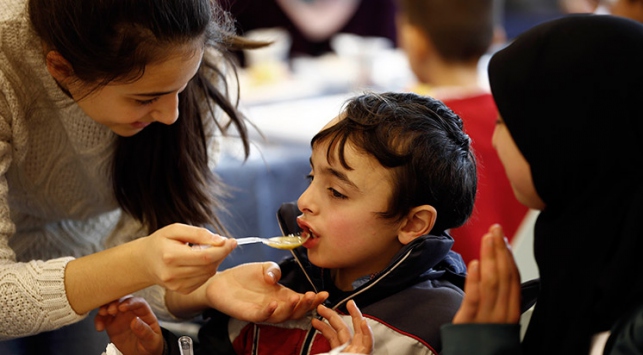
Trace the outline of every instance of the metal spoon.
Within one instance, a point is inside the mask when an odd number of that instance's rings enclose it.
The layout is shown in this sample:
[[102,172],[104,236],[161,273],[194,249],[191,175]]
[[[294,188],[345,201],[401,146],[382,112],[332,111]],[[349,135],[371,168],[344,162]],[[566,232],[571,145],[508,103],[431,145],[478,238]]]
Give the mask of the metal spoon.
[[278,249],[290,250],[298,247],[305,243],[309,236],[304,237],[297,235],[291,235],[285,236],[281,236],[269,238],[249,237],[241,238],[237,238],[237,244],[241,245],[253,243],[262,243],[268,246]]

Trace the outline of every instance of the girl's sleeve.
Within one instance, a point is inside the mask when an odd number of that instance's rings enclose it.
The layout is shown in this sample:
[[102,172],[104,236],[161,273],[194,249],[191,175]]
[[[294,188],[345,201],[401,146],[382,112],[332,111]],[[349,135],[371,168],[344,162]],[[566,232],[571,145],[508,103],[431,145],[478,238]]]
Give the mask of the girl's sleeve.
[[30,335],[59,328],[77,322],[87,315],[77,315],[67,300],[64,282],[65,267],[72,257],[68,257],[44,261],[17,262],[15,254],[9,244],[9,239],[15,232],[15,226],[11,219],[8,197],[8,188],[6,174],[12,163],[14,154],[13,143],[15,143],[14,130],[21,128],[12,122],[14,116],[13,112],[18,110],[17,100],[5,84],[9,81],[0,73],[0,340],[8,339]]
[[521,355],[520,334],[520,325],[516,324],[446,324],[441,327],[442,349],[441,355],[467,355],[471,354],[484,355]]

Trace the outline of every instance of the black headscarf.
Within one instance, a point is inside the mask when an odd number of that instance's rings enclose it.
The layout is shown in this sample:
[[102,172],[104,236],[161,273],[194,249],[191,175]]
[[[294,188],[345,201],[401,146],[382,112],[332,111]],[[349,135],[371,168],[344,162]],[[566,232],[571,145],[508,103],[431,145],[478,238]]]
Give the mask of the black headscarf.
[[571,15],[535,27],[521,35],[510,45],[493,56],[489,65],[490,84],[498,109],[518,147],[530,165],[536,190],[546,205],[536,222],[534,248],[542,283],[537,303],[523,343],[525,354],[587,354],[592,334],[608,329],[619,316],[643,300],[643,25],[627,19],[603,15]]

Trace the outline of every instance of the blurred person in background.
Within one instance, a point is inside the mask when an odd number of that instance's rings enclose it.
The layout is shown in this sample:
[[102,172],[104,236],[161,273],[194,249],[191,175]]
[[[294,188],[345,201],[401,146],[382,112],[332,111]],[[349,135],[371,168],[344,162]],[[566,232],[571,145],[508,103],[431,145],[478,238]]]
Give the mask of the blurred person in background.
[[[263,28],[282,27],[290,33],[292,41],[289,57],[308,56],[319,56],[333,51],[329,42],[333,36],[340,33],[348,33],[364,36],[389,38],[395,45],[396,39],[395,16],[396,7],[395,0],[258,0],[218,0],[222,6],[231,12],[236,21],[236,27],[239,35],[243,35],[252,30]],[[242,54],[240,58],[245,65]]]
[[569,14],[578,13],[585,13],[608,14],[632,19],[639,22],[643,22],[643,0],[560,0],[560,7],[563,13]]
[[619,16],[627,18],[643,23],[643,0],[601,0],[598,7],[598,13],[608,13],[615,16]]
[[461,254],[465,262],[478,258],[481,238],[492,224],[500,222],[510,240],[525,216],[528,209],[516,200],[501,163],[491,144],[491,139],[498,114],[492,95],[482,83],[479,62],[493,42],[495,26],[493,0],[401,0],[399,4],[398,30],[400,46],[407,54],[411,68],[420,84],[412,91],[440,99],[463,119],[466,133],[472,138],[472,144],[478,163],[478,190],[473,214],[464,225],[450,231],[455,241],[453,250]]

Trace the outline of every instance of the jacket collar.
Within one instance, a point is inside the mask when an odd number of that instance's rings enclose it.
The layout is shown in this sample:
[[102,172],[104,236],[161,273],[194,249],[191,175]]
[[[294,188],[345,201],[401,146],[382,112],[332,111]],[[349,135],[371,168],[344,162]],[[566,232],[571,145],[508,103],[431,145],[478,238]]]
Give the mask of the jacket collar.
[[331,291],[330,306],[335,308],[342,307],[350,299],[355,299],[362,307],[404,289],[424,281],[444,279],[463,289],[466,267],[460,255],[452,251],[453,238],[446,233],[438,235],[426,235],[417,238],[412,242],[404,246],[392,259],[385,269],[379,272],[350,292],[343,292],[336,290],[330,278],[330,273],[310,263],[308,259],[306,249],[301,247],[292,251],[295,260],[314,291],[318,292],[323,290]]

